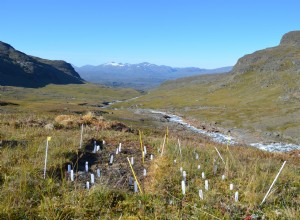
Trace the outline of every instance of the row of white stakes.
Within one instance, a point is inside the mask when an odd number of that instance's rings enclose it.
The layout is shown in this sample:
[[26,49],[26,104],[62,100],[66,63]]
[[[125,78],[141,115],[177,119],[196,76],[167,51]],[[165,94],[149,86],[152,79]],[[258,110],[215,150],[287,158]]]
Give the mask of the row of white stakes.
[[[186,170],[185,172],[181,166],[180,168],[180,172],[182,173],[183,179],[181,182],[182,190],[182,194],[185,195],[186,193],[186,175],[187,177]],[[204,187],[207,192],[209,189],[209,187],[208,180],[205,180],[205,182]],[[199,192],[199,196],[202,201],[204,198],[202,189],[200,189]],[[239,202],[238,201],[239,194],[237,190],[235,193],[235,202]],[[235,186],[231,183],[230,182],[229,189],[231,192]],[[202,179],[205,179],[205,173],[203,172],[201,173]],[[225,180],[225,175],[222,175],[222,180]],[[200,169],[200,165],[198,165],[198,169]]]

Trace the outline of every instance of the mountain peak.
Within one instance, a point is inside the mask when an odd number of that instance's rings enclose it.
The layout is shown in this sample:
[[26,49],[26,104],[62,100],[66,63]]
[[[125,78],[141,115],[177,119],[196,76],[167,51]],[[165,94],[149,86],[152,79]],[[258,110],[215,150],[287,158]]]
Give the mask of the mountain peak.
[[280,42],[280,45],[299,45],[300,47],[300,31],[292,31],[290,32],[289,32],[283,35],[283,36]]

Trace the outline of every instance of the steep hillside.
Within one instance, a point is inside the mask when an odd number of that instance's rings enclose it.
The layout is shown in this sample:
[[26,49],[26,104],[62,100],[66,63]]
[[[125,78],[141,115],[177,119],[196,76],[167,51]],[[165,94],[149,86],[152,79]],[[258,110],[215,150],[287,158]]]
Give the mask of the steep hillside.
[[300,143],[299,133],[300,131],[300,91],[299,87],[300,83],[300,67],[299,63],[300,53],[300,31],[295,31],[284,35],[279,46],[255,52],[240,59],[234,67],[232,72],[227,74],[211,75],[192,77],[166,82],[156,90],[152,91],[147,95],[138,99],[134,100],[126,104],[132,108],[145,108],[158,109],[180,115],[195,125],[209,124],[217,127],[226,128],[225,132],[242,134],[248,144],[257,139],[265,141],[288,141]]
[[231,71],[231,67],[226,67],[215,69],[204,69],[192,67],[182,68],[177,68],[163,65],[159,65],[151,64],[146,62],[137,64],[127,64],[111,62],[97,66],[88,65],[81,67],[75,67],[76,71],[78,71],[84,80],[89,81],[89,82],[105,84],[105,85],[117,87],[129,87],[137,89],[145,90],[153,88],[159,85],[165,81],[178,78],[202,74],[213,73],[219,73]]
[[63,61],[55,61],[43,59],[27,55],[26,54],[16,50],[8,44],[4,43],[0,41],[0,85],[5,86],[11,86],[34,87],[40,87],[44,86],[48,84],[71,84],[69,83],[77,84],[81,84],[84,82],[79,75],[70,64]]

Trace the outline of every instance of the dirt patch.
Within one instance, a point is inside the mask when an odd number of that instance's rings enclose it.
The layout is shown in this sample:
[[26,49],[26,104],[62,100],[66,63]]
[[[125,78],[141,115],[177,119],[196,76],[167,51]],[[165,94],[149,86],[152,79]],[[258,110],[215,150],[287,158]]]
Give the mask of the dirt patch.
[[[145,177],[144,176],[144,169],[147,170],[151,163],[150,155],[154,153],[152,147],[148,146],[144,164],[142,163],[141,150],[138,142],[126,142],[122,143],[121,151],[117,153],[117,149],[120,143],[114,142],[105,143],[101,140],[92,139],[88,141],[83,150],[79,150],[78,156],[73,157],[70,164],[75,171],[75,181],[84,187],[86,182],[90,180],[91,173],[95,175],[95,184],[105,184],[111,188],[120,189],[131,191],[133,190],[133,176],[127,158],[134,158],[133,168],[141,185]],[[97,169],[100,169],[100,177],[97,177]],[[94,148],[96,150],[98,145],[100,150],[94,153]],[[111,154],[113,157],[113,163],[110,163]],[[88,165],[88,172],[86,172],[86,162]],[[70,174],[67,174],[67,179],[70,179]],[[68,163],[65,166],[67,171]]]

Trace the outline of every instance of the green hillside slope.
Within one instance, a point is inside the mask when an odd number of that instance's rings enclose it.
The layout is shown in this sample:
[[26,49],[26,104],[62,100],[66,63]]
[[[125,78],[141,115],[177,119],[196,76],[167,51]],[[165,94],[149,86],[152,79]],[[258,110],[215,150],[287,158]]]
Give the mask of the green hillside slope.
[[251,133],[253,137],[277,141],[285,141],[300,142],[298,135],[300,131],[300,87],[300,66],[299,62],[300,54],[300,32],[290,32],[284,36],[279,46],[259,51],[241,58],[234,67],[232,72],[226,74],[201,76],[186,78],[168,82],[164,84],[156,90],[150,92],[145,96],[131,102],[127,105],[142,108],[158,109],[181,115],[196,125],[203,124],[212,124],[233,131],[241,131],[247,133]]

